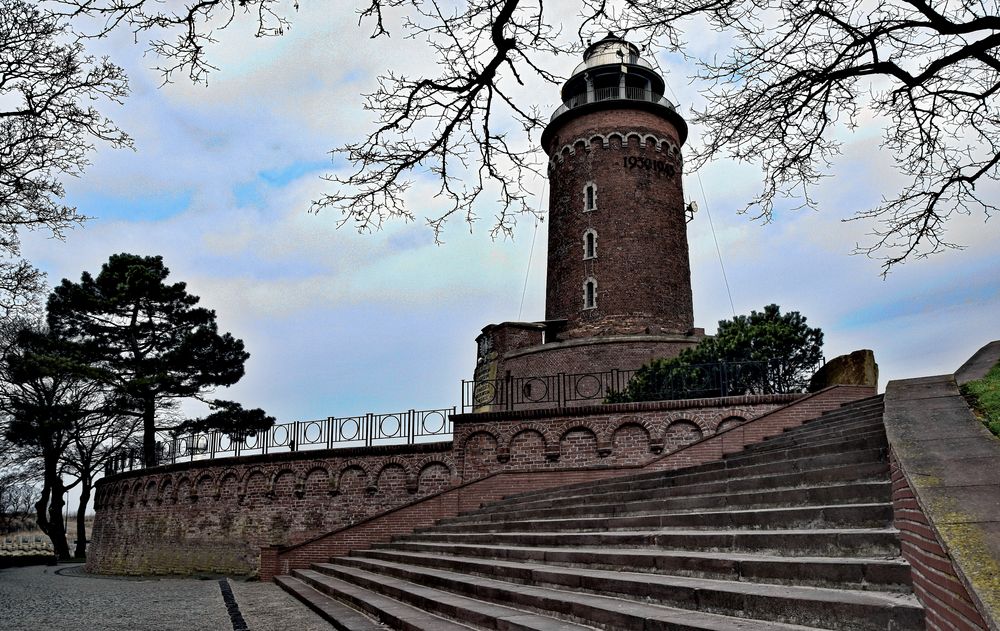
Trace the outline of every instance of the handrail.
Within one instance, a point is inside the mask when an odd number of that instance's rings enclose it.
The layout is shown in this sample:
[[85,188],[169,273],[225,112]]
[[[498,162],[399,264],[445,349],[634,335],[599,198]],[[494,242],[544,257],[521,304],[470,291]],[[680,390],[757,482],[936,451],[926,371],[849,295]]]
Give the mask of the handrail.
[[[383,445],[424,443],[436,438],[449,439],[452,433],[451,417],[456,411],[456,407],[361,415],[292,422],[273,426],[266,431],[235,438],[220,431],[174,434],[169,431],[157,431],[155,465],[165,465],[179,462],[272,453],[304,451],[314,449],[329,449],[367,447]],[[124,450],[107,465],[105,473],[110,474],[144,468],[143,450],[140,446]]]
[[638,66],[649,69],[654,69],[653,65],[638,55],[634,54],[619,54],[616,52],[607,52],[592,55],[578,65],[573,71],[571,76],[578,74],[588,68],[604,65],[611,65],[618,64]]
[[651,102],[675,111],[675,105],[661,94],[643,88],[631,87],[614,86],[605,88],[598,88],[591,91],[581,93],[565,101],[550,117],[550,123],[563,113],[586,104],[605,101],[622,100]]
[[[602,403],[612,394],[624,392],[636,370],[611,370],[599,372],[528,376],[509,376],[497,379],[463,380],[462,413],[497,411],[551,407],[561,408],[589,402]],[[672,373],[666,382],[647,385],[649,400],[663,400],[689,398],[705,398],[747,393],[756,394],[776,394],[789,392],[783,363],[775,360],[767,361],[724,362],[688,365]]]

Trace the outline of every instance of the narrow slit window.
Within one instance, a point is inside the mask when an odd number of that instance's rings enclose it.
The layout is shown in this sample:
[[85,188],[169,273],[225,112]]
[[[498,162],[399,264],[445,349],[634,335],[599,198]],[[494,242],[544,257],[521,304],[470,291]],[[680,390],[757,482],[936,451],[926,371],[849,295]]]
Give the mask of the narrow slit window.
[[592,279],[588,279],[584,286],[584,309],[591,309],[596,307],[596,280]]
[[591,259],[596,258],[596,235],[592,230],[586,232],[584,242],[584,259]]
[[588,184],[585,188],[585,211],[590,211],[595,210],[596,206],[596,190],[594,184]]

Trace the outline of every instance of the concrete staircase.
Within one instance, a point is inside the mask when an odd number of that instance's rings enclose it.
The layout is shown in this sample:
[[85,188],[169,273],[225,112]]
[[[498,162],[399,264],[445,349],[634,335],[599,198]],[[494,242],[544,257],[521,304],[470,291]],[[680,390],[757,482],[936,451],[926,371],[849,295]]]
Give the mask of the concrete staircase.
[[651,631],[709,630],[722,631],[832,629],[859,631],[924,629],[924,611],[910,590],[910,567],[899,558],[898,532],[893,527],[881,397],[849,405],[717,462],[677,471],[650,473],[522,494],[439,523],[434,527],[275,579],[338,628],[354,631],[381,629],[440,631],[476,629],[551,631],[590,629]]

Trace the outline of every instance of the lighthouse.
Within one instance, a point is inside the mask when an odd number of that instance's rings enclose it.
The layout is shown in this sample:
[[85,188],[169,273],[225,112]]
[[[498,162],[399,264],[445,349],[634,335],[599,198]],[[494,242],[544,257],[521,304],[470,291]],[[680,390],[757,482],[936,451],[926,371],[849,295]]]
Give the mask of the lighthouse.
[[564,339],[618,335],[685,335],[694,327],[684,199],[681,182],[682,162],[680,149],[687,135],[687,125],[664,95],[665,80],[640,56],[637,47],[612,34],[586,48],[583,60],[561,90],[562,102],[542,135],[542,145],[549,157],[550,182],[546,322],[566,321],[559,335]]
[[[477,364],[473,386],[477,410],[498,409],[499,387],[481,385],[506,383],[503,403],[509,406],[511,397],[561,405],[593,401],[608,389],[622,387],[610,375],[630,371],[655,358],[671,357],[699,342],[705,331],[694,326],[681,148],[687,136],[687,124],[664,94],[665,80],[632,43],[611,33],[586,48],[582,60],[561,89],[560,101],[540,139],[548,158],[549,196],[545,320],[536,322],[507,322],[487,325],[477,339]],[[586,382],[588,393],[573,392]]]

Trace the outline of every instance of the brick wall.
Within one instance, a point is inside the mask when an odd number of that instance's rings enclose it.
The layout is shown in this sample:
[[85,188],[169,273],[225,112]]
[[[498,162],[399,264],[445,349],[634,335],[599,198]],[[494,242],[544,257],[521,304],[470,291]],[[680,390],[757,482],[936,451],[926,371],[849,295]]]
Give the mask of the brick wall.
[[[477,365],[476,380],[502,379],[509,375],[515,378],[567,375],[580,375],[637,369],[655,359],[674,357],[684,349],[696,345],[703,337],[703,330],[698,329],[687,335],[646,335],[599,337],[547,343],[507,351],[503,354],[495,353]],[[627,382],[623,374],[617,380],[613,376],[603,383],[596,379],[567,380],[567,387],[580,389],[580,401],[565,400],[564,406],[588,405],[603,398],[609,388],[622,388]],[[520,401],[519,408],[553,408],[552,399],[541,392],[538,397],[542,402],[533,405],[530,401]],[[493,390],[487,390],[483,400],[487,403],[503,400],[503,395],[492,401]],[[489,405],[484,405],[476,411],[489,411]],[[492,409],[503,409],[502,403]],[[530,398],[529,393],[524,393],[524,398]]]
[[901,549],[903,557],[911,564],[914,591],[926,608],[926,622],[928,631],[983,631],[989,628],[974,604],[965,586],[959,578],[949,556],[918,502],[894,454],[890,449],[890,460],[894,525],[900,532]]
[[88,572],[121,574],[156,574],[206,572],[246,575],[256,574],[262,546],[295,544],[421,497],[429,496],[458,482],[450,442],[425,445],[274,454],[185,463],[110,477],[99,482],[95,498],[96,519],[87,561]]
[[464,481],[496,471],[555,469],[569,467],[613,467],[651,462],[661,453],[672,451],[716,433],[723,422],[732,427],[746,420],[759,417],[803,395],[775,395],[771,396],[749,396],[623,404],[581,406],[562,410],[529,410],[456,415],[452,417],[454,428],[454,459]]
[[333,556],[343,555],[353,549],[365,549],[376,543],[387,542],[397,535],[433,525],[437,520],[479,507],[511,494],[622,475],[622,470],[605,469],[601,470],[562,470],[550,472],[497,472],[437,494],[371,517],[353,526],[346,527],[301,544],[287,548],[271,547],[261,551],[260,580],[270,580],[275,575],[288,573],[291,569],[308,567],[310,563],[326,561]]

